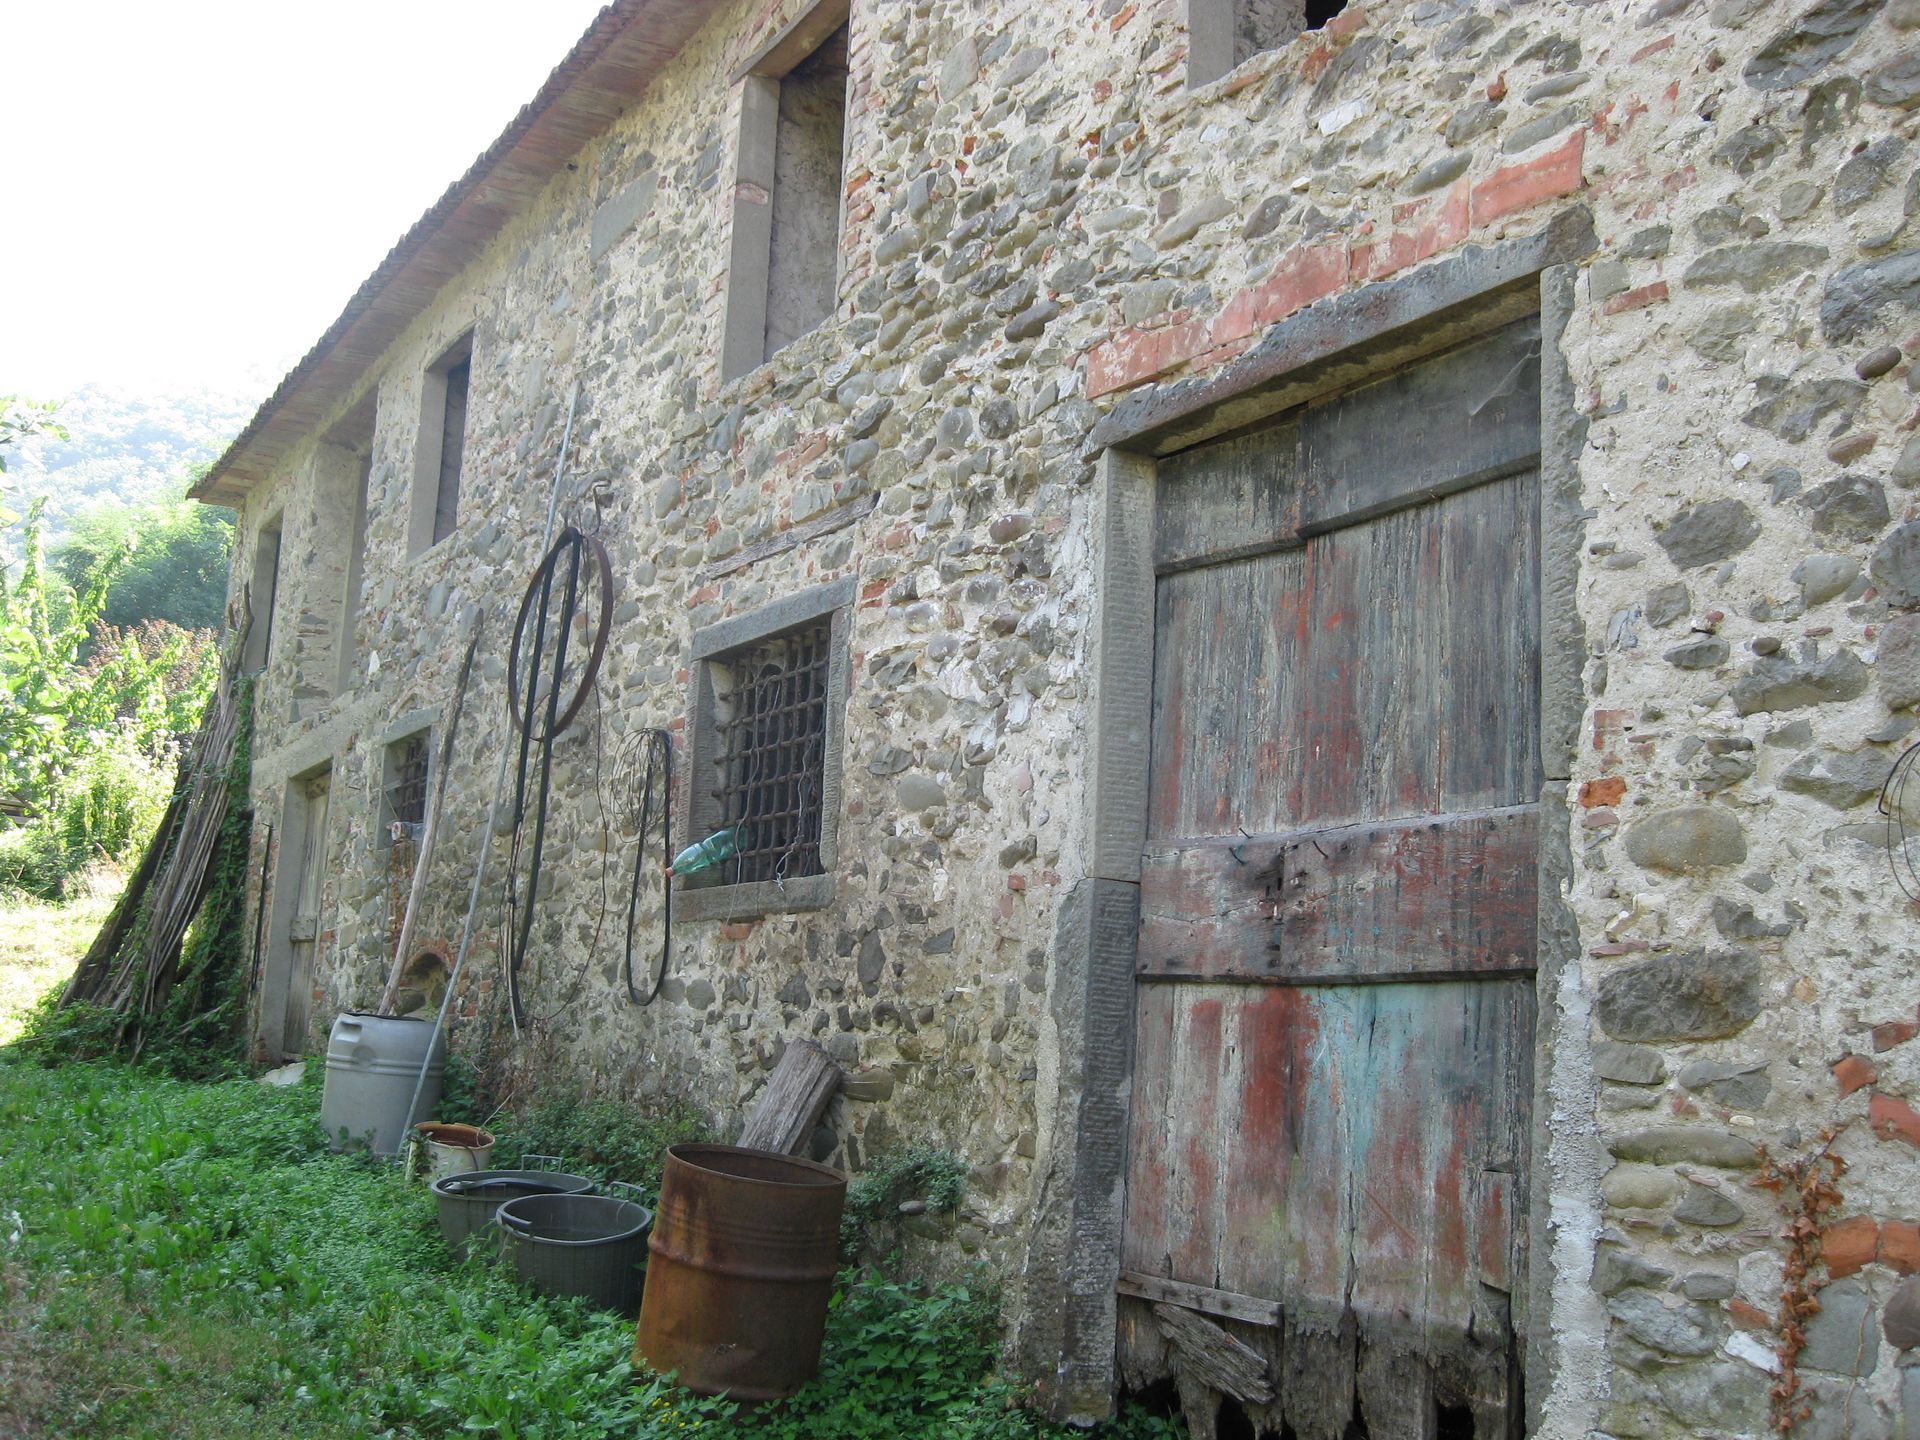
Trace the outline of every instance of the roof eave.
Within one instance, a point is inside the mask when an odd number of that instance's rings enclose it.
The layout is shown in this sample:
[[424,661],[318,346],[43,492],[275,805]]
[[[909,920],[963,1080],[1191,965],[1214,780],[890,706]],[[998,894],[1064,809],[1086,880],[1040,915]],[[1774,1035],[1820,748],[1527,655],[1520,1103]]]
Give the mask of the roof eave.
[[310,351],[298,362],[189,494],[208,503],[237,507],[255,485],[269,477],[299,441],[324,423],[404,330],[585,145],[637,99],[707,19],[714,0],[615,0],[603,8],[574,47],[496,140],[400,239]]

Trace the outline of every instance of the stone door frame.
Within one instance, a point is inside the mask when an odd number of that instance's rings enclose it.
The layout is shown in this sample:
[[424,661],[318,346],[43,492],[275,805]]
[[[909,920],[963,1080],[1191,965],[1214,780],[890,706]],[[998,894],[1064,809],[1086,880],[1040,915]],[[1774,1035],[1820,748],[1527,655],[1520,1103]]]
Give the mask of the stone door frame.
[[[1271,327],[1253,350],[1209,377],[1142,389],[1123,398],[1094,429],[1089,442],[1099,454],[1091,537],[1096,590],[1087,668],[1091,688],[1084,824],[1088,874],[1064,900],[1057,930],[1051,1004],[1059,1045],[1058,1139],[1037,1212],[1028,1268],[1029,1313],[1023,1348],[1057,1417],[1086,1421],[1108,1412],[1115,1392],[1116,1281],[1120,1272],[1141,858],[1145,846],[1156,580],[1152,555],[1157,459],[1305,402],[1370,380],[1536,312],[1541,322],[1540,462],[1542,819],[1528,1293],[1514,1296],[1515,1326],[1527,1332],[1528,1433],[1540,1428],[1544,1404],[1565,1372],[1598,1373],[1604,1325],[1595,1315],[1563,1332],[1551,1323],[1587,1283],[1583,1261],[1598,1233],[1597,1183],[1604,1164],[1592,1111],[1593,1081],[1576,923],[1563,893],[1571,869],[1567,785],[1585,711],[1585,633],[1574,594],[1585,527],[1578,466],[1586,432],[1561,344],[1574,305],[1579,261],[1596,248],[1590,213],[1575,205],[1534,235],[1469,248],[1406,274],[1323,301]],[[1576,1122],[1550,1129],[1556,1107]]]

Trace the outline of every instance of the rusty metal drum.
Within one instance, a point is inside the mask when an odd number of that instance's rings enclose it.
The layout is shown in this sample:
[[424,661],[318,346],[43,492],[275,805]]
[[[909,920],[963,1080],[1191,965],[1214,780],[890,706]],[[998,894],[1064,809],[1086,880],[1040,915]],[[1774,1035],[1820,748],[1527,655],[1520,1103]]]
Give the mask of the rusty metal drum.
[[846,1176],[822,1164],[762,1151],[712,1144],[682,1144],[668,1150],[635,1349],[636,1361],[661,1372],[677,1372],[680,1383],[697,1392],[758,1402],[790,1396],[815,1375],[833,1282],[839,1263],[839,1224],[846,1194]]

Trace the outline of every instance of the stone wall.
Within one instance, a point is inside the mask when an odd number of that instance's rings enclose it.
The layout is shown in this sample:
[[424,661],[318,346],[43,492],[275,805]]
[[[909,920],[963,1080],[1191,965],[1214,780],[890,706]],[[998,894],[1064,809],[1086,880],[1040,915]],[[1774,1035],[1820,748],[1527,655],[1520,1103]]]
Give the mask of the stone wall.
[[[1586,208],[1597,240],[1570,293],[1561,340],[1587,540],[1567,585],[1587,636],[1579,761],[1566,786],[1567,902],[1581,957],[1545,996],[1537,1326],[1551,1373],[1528,1377],[1537,1434],[1767,1434],[1769,1385],[1796,1348],[1782,1296],[1796,1220],[1825,1235],[1812,1279],[1832,1278],[1797,1354],[1802,1434],[1873,1436],[1920,1428],[1913,1327],[1920,1214],[1920,924],[1892,879],[1876,800],[1920,701],[1920,445],[1914,388],[1920,4],[1870,0],[1371,5],[1189,90],[1184,1],[856,3],[836,315],[736,382],[720,380],[741,62],[803,4],[725,5],[677,63],[445,292],[379,365],[358,683],[329,700],[341,581],[339,461],[314,442],[246,504],[247,526],[284,509],[282,615],[260,703],[259,814],[275,814],[284,778],[334,764],[333,866],[318,1018],[376,999],[396,918],[392,858],[376,833],[381,748],[398,717],[444,705],[472,616],[488,625],[422,935],[443,948],[456,939],[502,746],[506,620],[535,561],[569,396],[579,386],[566,515],[606,540],[620,592],[599,698],[562,742],[529,1004],[581,1080],[626,1094],[687,1093],[730,1126],[792,1036],[817,1037],[864,1083],[832,1111],[818,1154],[854,1168],[897,1139],[930,1139],[967,1157],[974,1183],[957,1224],[922,1228],[929,1258],[984,1254],[1008,1279],[1012,1320],[1047,1327],[1051,1204],[1070,1181],[1077,1051],[1050,1001],[1078,983],[1053,943],[1065,897],[1089,879],[1084,762],[1096,545],[1094,425],[1117,405],[1218,374],[1305,307]],[[641,726],[685,727],[690,633],[808,585],[856,580],[836,903],[824,911],[681,925],[661,1002],[635,1009],[619,988],[616,892],[629,856],[602,824],[595,771]],[[423,371],[470,325],[476,335],[459,533],[411,561],[405,547]],[[1791,1166],[1841,1158],[1833,1206],[1805,1216]],[[482,904],[475,974],[496,973],[499,885]],[[822,534],[780,551],[768,543],[818,520]]]

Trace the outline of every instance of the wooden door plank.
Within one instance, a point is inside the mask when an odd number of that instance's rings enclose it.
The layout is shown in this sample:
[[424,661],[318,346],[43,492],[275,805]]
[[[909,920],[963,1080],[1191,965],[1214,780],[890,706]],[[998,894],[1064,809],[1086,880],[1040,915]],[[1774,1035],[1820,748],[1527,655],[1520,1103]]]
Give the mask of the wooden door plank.
[[1281,1324],[1282,1310],[1277,1301],[1196,1285],[1130,1270],[1122,1270],[1117,1285],[1118,1292],[1152,1302],[1177,1305],[1206,1314],[1272,1327]]
[[1430,593],[1435,601],[1426,679],[1440,699],[1435,718],[1441,744],[1436,776],[1445,809],[1456,810],[1512,804],[1534,799],[1540,782],[1538,693],[1540,685],[1538,515],[1538,475],[1528,472],[1449,501]]
[[1242,1065],[1235,1095],[1237,1110],[1228,1161],[1232,1184],[1226,1193],[1216,1273],[1223,1288],[1254,1295],[1279,1296],[1298,1288],[1290,1275],[1287,1236],[1292,1225],[1306,1216],[1297,1212],[1298,1155],[1304,1144],[1301,1132],[1313,1107],[1313,1054],[1317,1039],[1312,1027],[1312,1008],[1299,989],[1240,987],[1231,1036]]
[[1290,418],[1165,459],[1158,468],[1154,555],[1156,567],[1163,571],[1301,544],[1300,513],[1304,490],[1300,478],[1298,418]]
[[1141,976],[1274,982],[1354,983],[1462,973],[1505,973],[1532,969],[1537,903],[1538,807],[1520,806],[1391,822],[1251,836],[1237,842],[1211,838],[1150,853],[1143,860],[1141,934],[1135,969]]
[[1288,842],[1281,851],[1282,903],[1271,933],[1268,974],[1287,979],[1407,979],[1467,972],[1502,973],[1533,970],[1537,916],[1538,812],[1531,807],[1469,818],[1438,817]]
[[1169,1213],[1168,1183],[1173,1163],[1167,1131],[1173,1075],[1174,991],[1168,986],[1136,986],[1134,1078],[1129,1121],[1129,1154],[1121,1264],[1129,1270],[1163,1276],[1170,1271],[1172,1236],[1184,1227],[1184,1218]]
[[1470,345],[1408,368],[1363,388],[1303,407],[1256,428],[1160,460],[1154,564],[1163,573],[1296,546],[1309,537],[1399,509],[1410,508],[1527,468],[1538,452],[1539,329],[1531,317]]
[[1298,419],[1297,483],[1305,490],[1298,509],[1301,531],[1310,534],[1352,524],[1388,511],[1413,506],[1528,467],[1538,452],[1539,331],[1537,319],[1530,318],[1477,342],[1305,410]]
[[1172,1172],[1168,1179],[1170,1276],[1205,1285],[1214,1284],[1219,1232],[1219,1193],[1223,1183],[1221,1154],[1226,1145],[1220,1105],[1225,1018],[1229,997],[1215,987],[1177,987],[1172,990],[1174,1010],[1172,1082],[1169,1089],[1168,1156]]
[[1256,977],[1273,972],[1276,957],[1271,945],[1272,928],[1279,915],[1283,888],[1281,856],[1286,841],[1267,836],[1240,842],[1210,841],[1151,853],[1143,860],[1141,886],[1141,928],[1135,966],[1140,975],[1171,976]]

